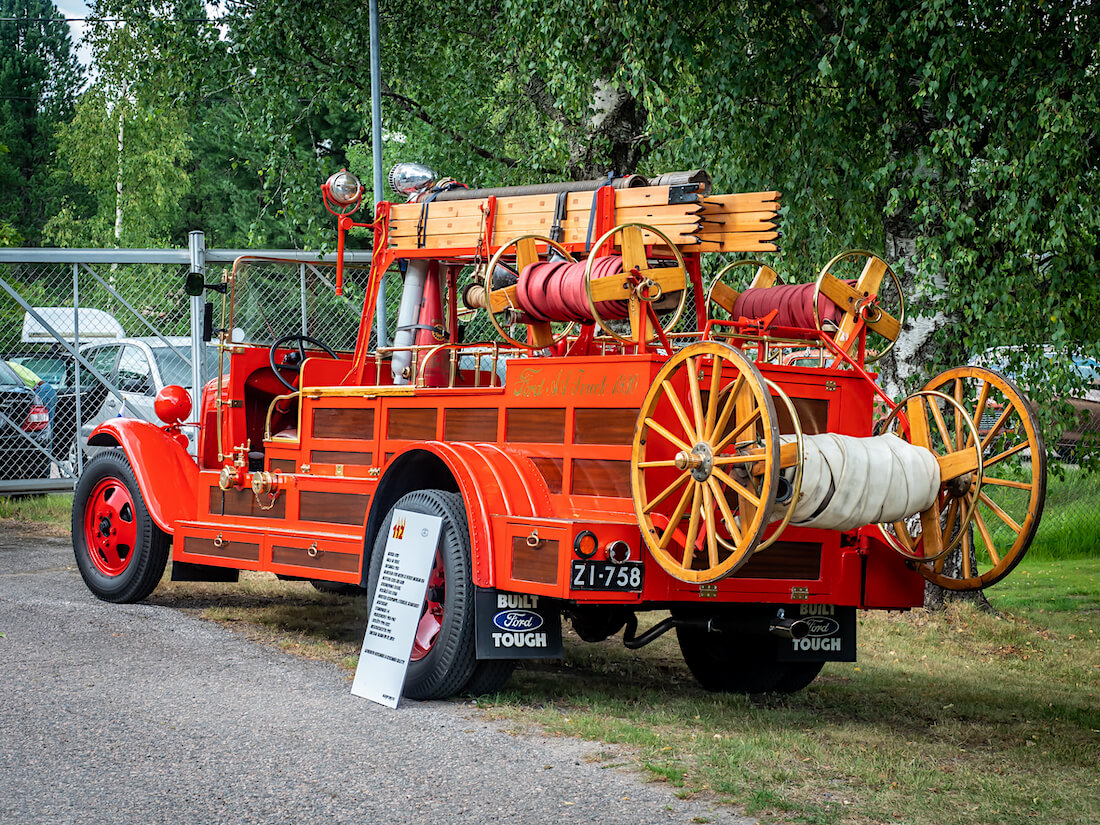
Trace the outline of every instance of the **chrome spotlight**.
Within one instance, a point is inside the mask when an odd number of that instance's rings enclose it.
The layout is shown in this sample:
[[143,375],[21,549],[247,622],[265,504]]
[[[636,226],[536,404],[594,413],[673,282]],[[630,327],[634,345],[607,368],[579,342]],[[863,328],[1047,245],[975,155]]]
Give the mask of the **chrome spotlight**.
[[336,204],[342,206],[349,206],[358,202],[362,195],[363,189],[362,184],[357,176],[345,169],[330,176],[326,183],[327,192],[331,200]]
[[438,178],[437,172],[426,166],[418,163],[405,162],[396,164],[391,168],[388,178],[391,189],[396,193],[407,196],[413,196],[431,187]]

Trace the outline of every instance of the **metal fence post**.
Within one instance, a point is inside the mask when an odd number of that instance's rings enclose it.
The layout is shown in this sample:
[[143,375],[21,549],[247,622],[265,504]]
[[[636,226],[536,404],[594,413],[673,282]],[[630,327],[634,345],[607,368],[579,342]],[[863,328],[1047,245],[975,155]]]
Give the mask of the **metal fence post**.
[[305,263],[299,263],[299,270],[300,292],[301,314],[301,335],[309,335],[307,308],[306,279],[306,267]]
[[[75,470],[78,478],[83,472],[83,448],[80,442],[82,419],[82,396],[80,384],[81,371],[79,361],[74,357],[73,361],[75,396],[75,410],[76,428],[75,443],[76,463]],[[79,292],[79,278],[80,264],[75,261],[72,265],[73,287],[73,308],[74,318],[73,325],[74,345],[75,351],[79,354],[80,346],[80,337],[79,314],[80,305]]]
[[[205,384],[204,366],[205,367],[203,332],[203,325],[205,306],[205,297],[201,295],[190,297],[191,331],[192,383],[192,393],[193,409],[197,412],[201,403],[202,391]],[[205,283],[206,272],[206,253],[204,232],[195,230],[189,233],[190,272],[200,272]]]

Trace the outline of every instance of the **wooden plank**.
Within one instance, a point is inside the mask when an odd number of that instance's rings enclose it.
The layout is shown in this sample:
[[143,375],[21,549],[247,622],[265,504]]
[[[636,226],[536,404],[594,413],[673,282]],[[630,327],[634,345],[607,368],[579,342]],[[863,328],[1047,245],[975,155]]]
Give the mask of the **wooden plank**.
[[[467,216],[430,216],[424,223],[425,230],[430,234],[473,233],[481,231],[484,225],[484,218],[480,215],[471,215]],[[407,236],[416,234],[419,223],[419,217],[401,218],[395,218],[390,220],[390,235]]]
[[721,213],[704,213],[703,218],[704,230],[725,232],[744,231],[762,231],[776,228],[777,222],[777,212],[770,212],[759,211],[755,212]]
[[[701,240],[698,246],[691,247],[690,251],[695,252],[757,252],[778,251],[778,245],[773,241],[762,240],[754,237],[754,233],[732,233],[722,241],[706,240]],[[659,247],[654,248],[659,251]]]
[[[615,213],[617,222],[635,221],[657,225],[671,223],[675,223],[687,220],[692,216],[697,216],[703,213],[702,205],[689,203],[660,206],[656,205],[645,205],[633,207],[616,207]],[[587,209],[583,214],[587,221]]]
[[[597,302],[609,300],[624,300],[630,296],[630,280],[625,272],[621,275],[605,277],[594,281],[591,288],[593,300]],[[684,271],[678,267],[669,267],[646,270],[645,275],[660,285],[663,291],[668,292],[678,291],[684,288]]]
[[[456,201],[433,201],[428,206],[428,218],[440,218],[479,217],[483,214],[482,207],[487,205],[487,200],[460,200]],[[406,203],[404,204],[392,204],[391,209],[391,223],[398,220],[415,221],[420,218],[424,205],[419,203]]]
[[[415,235],[408,237],[402,236],[389,238],[388,248],[400,250],[431,249],[465,249],[474,250],[482,238],[478,233],[460,233],[457,234],[428,236],[423,247],[418,247]],[[686,226],[666,228],[672,230],[678,228],[686,231],[678,232],[670,231],[664,232],[678,246],[692,246],[699,243],[699,239],[695,232]],[[586,229],[570,228],[565,231],[563,244],[583,244],[586,240]],[[646,244],[663,244],[664,240],[650,232],[642,232]]]
[[[649,205],[668,205],[669,193],[669,186],[650,186],[615,190],[615,203],[616,209]],[[699,202],[699,195],[689,195],[688,202]]]
[[976,449],[972,448],[949,453],[943,456],[936,456],[940,471],[941,482],[945,482],[977,470],[977,454]]
[[767,192],[740,193],[721,195],[709,195],[703,201],[706,212],[716,208],[720,211],[757,211],[761,209],[778,209],[781,193],[777,191],[769,191]]
[[741,241],[747,239],[766,242],[775,240],[779,238],[779,233],[775,231],[751,232],[713,232],[704,227],[704,229],[698,233],[701,242],[714,242],[721,243],[731,241]]
[[[548,237],[553,224],[552,218],[546,216],[526,215],[496,221],[494,233],[495,241],[502,244],[515,237],[526,234],[539,234]],[[438,224],[430,225],[425,238],[425,247],[432,247],[440,237],[459,236],[477,239],[482,236],[479,223],[465,223],[466,219],[442,219]],[[681,222],[665,224],[651,224],[666,235],[696,235],[701,229],[700,221],[689,216],[682,216]],[[415,242],[418,236],[416,225],[412,223],[391,226],[390,241],[396,243]],[[566,240],[573,239],[577,242],[583,242],[587,236],[587,217],[581,220],[563,222],[562,226]],[[654,237],[654,233],[646,233]]]
[[711,300],[716,303],[729,314],[732,315],[734,305],[740,293],[723,282],[719,281],[714,284],[710,294]]
[[502,289],[495,290],[491,293],[489,299],[491,312],[498,313],[509,307],[518,307],[516,294],[517,290],[515,284]]

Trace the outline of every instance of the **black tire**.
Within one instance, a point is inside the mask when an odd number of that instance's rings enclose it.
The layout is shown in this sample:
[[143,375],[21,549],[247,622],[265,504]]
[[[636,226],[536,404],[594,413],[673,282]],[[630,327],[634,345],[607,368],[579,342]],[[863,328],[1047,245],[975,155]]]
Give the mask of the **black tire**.
[[360,597],[366,593],[360,586],[353,584],[314,579],[310,579],[310,583],[319,592],[340,596],[351,597]]
[[510,678],[517,664],[516,660],[503,659],[499,660],[480,660],[476,664],[473,674],[462,692],[470,696],[478,696],[495,693],[502,689]]
[[778,693],[794,693],[802,690],[814,681],[824,667],[825,662],[821,661],[785,662],[786,671],[772,690]]
[[446,698],[461,693],[473,676],[476,664],[474,632],[474,588],[471,575],[469,530],[463,502],[460,494],[438,490],[418,490],[402,496],[387,515],[377,535],[371,556],[368,584],[368,615],[377,587],[394,510],[400,509],[442,517],[442,525],[436,564],[441,566],[444,584],[440,604],[443,608],[440,628],[430,648],[421,658],[410,662],[403,691],[404,696],[415,699],[433,699]]
[[698,627],[683,626],[677,628],[677,638],[686,663],[692,674],[704,689],[714,692],[756,694],[771,692],[788,693],[797,692],[811,683],[823,666],[823,662],[779,662],[776,657],[777,651],[776,638],[767,636],[737,636],[732,634],[710,632]]
[[75,559],[81,575],[91,592],[102,600],[117,603],[129,603],[143,600],[155,589],[163,574],[171,545],[171,537],[157,526],[150,516],[128,459],[119,449],[102,451],[89,461],[75,487],[72,520],[72,533]]

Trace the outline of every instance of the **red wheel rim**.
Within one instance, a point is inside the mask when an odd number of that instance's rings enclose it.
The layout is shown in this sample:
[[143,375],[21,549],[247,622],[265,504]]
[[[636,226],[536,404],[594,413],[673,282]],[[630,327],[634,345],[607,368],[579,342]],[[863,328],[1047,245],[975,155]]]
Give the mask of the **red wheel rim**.
[[410,658],[410,661],[418,661],[428,654],[438,638],[444,615],[445,589],[445,578],[443,562],[440,553],[437,551],[428,581],[423,610],[417,629]]
[[125,484],[117,478],[106,478],[97,483],[90,496],[84,519],[84,538],[90,559],[97,570],[106,576],[115,577],[121,575],[132,561],[137,534],[133,499]]

